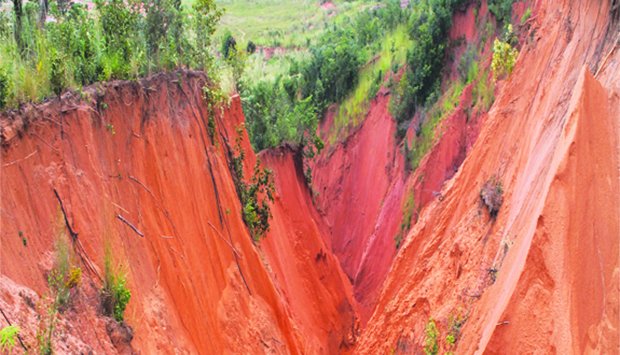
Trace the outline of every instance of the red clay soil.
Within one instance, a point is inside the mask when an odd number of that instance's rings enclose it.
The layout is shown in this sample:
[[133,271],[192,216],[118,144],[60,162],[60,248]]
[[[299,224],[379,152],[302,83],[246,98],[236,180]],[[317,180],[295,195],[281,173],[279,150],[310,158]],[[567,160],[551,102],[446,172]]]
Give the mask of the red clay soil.
[[[208,110],[202,99],[203,74],[184,73],[182,82],[174,75],[160,75],[139,83],[111,83],[107,87],[87,89],[94,101],[85,103],[71,96],[2,116],[1,232],[0,265],[0,305],[7,316],[22,328],[22,336],[29,347],[36,347],[37,314],[45,314],[50,294],[45,275],[52,268],[54,243],[60,233],[68,233],[54,189],[58,192],[70,227],[79,235],[72,248],[85,275],[81,286],[73,292],[71,306],[60,317],[53,342],[55,351],[63,353],[89,352],[106,353],[131,351],[129,347],[147,353],[177,352],[204,353],[298,353],[320,351],[332,352],[346,342],[354,316],[342,279],[335,274],[322,282],[326,272],[305,267],[285,269],[275,263],[296,261],[292,255],[287,259],[267,245],[266,258],[275,265],[269,273],[241,218],[239,203],[229,168],[229,146],[233,145],[237,126],[244,122],[239,97],[233,98],[231,106],[218,116],[215,141],[207,133]],[[116,323],[99,315],[99,293],[105,243],[110,243],[115,258],[126,267],[132,298],[126,312],[126,322],[133,327],[134,339],[130,346]],[[282,233],[271,233],[269,243],[285,244],[292,218],[288,216],[280,227],[277,207],[272,228]],[[313,259],[323,247],[328,263],[334,261],[317,234],[307,242],[311,250],[298,250]],[[244,132],[242,144],[246,152],[246,174],[255,161]],[[320,301],[297,304],[297,297],[308,300],[311,295],[321,295]],[[298,290],[298,282],[312,286],[312,290]],[[289,300],[280,293],[296,290]]]
[[[495,102],[488,115],[470,117],[471,87],[465,88],[459,107],[440,125],[437,141],[415,174],[406,175],[403,156],[395,140],[395,123],[388,113],[389,92],[381,91],[360,126],[344,141],[326,148],[313,164],[312,191],[306,185],[299,154],[287,146],[260,154],[261,163],[274,171],[275,195],[269,233],[255,245],[243,221],[230,165],[238,133],[245,156],[244,173],[248,178],[257,159],[251,149],[238,96],[215,117],[214,137],[209,136],[209,111],[201,96],[206,77],[199,73],[163,74],[138,82],[115,82],[85,90],[90,97],[86,102],[73,95],[0,115],[1,160],[0,181],[0,308],[20,329],[25,344],[34,349],[51,299],[46,277],[54,262],[54,242],[62,235],[76,237],[71,249],[84,274],[81,285],[71,293],[71,303],[58,319],[53,344],[56,353],[304,353],[420,353],[425,342],[425,326],[431,317],[438,325],[440,350],[458,353],[618,353],[620,254],[620,52],[617,48],[618,24],[609,24],[609,2],[539,0],[531,3],[533,17],[520,35],[523,44],[513,75],[498,83]],[[99,313],[99,295],[105,243],[111,244],[115,259],[126,267],[132,298],[125,316],[134,333]],[[394,239],[401,223],[403,202],[412,188],[422,209],[418,220],[396,251]],[[504,201],[496,218],[491,218],[479,199],[482,186],[494,175],[502,182]],[[472,38],[472,9],[456,15],[452,36]],[[321,135],[329,133],[330,117],[321,126]],[[444,342],[448,333],[456,338],[455,346]],[[516,16],[526,8],[519,3]]]
[[281,297],[290,305],[292,318],[298,326],[303,338],[304,345],[302,353],[313,354],[337,353],[351,348],[359,334],[359,323],[357,319],[350,284],[341,270],[338,261],[324,241],[327,230],[312,202],[311,194],[305,183],[301,156],[287,146],[270,151],[266,151],[261,154],[261,159],[274,173],[276,191],[274,204],[272,206],[273,222],[266,238],[261,241],[261,249],[265,254],[265,259]]
[[[619,218],[620,214],[618,121],[620,102],[619,70],[620,54],[615,47],[618,24],[609,24],[609,4],[567,0],[553,3],[539,1],[532,4],[534,16],[530,37],[523,47],[513,74],[501,84],[497,99],[482,127],[480,135],[459,171],[442,190],[443,200],[431,202],[407,237],[390,270],[374,313],[368,323],[356,348],[357,353],[420,352],[425,341],[424,328],[431,317],[439,328],[439,347],[457,353],[616,353],[619,348]],[[492,219],[481,204],[479,195],[482,184],[495,174],[503,184],[504,202],[496,219]],[[443,340],[455,328],[456,347],[450,346]],[[455,327],[451,319],[466,319],[463,327]]]
[[[437,134],[437,141],[413,175],[406,174],[402,146],[398,146],[394,137],[396,125],[388,110],[390,95],[388,90],[382,90],[371,104],[366,118],[346,140],[327,147],[313,165],[313,185],[317,207],[322,213],[330,229],[329,238],[345,272],[353,283],[355,296],[360,305],[360,316],[363,324],[368,320],[376,303],[380,288],[389,270],[396,252],[394,237],[397,235],[403,214],[402,209],[408,194],[414,193],[416,208],[420,209],[439,197],[443,184],[456,173],[477,138],[481,124],[486,116],[477,109],[471,110],[472,88],[470,84],[465,89],[457,107],[442,123]],[[475,6],[470,6],[464,11],[455,13],[454,26],[450,33],[451,39],[465,38],[465,42],[456,52],[457,58],[464,52],[469,42],[478,43],[480,36],[476,27]],[[328,110],[319,128],[319,134],[328,140],[337,108],[333,105]],[[479,20],[489,15],[484,1],[478,15]],[[451,76],[458,76],[458,61],[456,61]],[[489,58],[487,44],[480,57]],[[414,135],[413,124],[408,132],[410,138]],[[490,64],[485,61],[480,64],[481,70]]]
[[329,239],[332,249],[339,260],[343,270],[354,285],[357,300],[361,303],[361,317],[363,321],[369,317],[379,287],[383,281],[396,250],[393,239],[400,221],[401,197],[403,193],[403,159],[397,148],[395,141],[395,122],[390,116],[388,110],[389,96],[379,94],[373,102],[366,118],[356,132],[334,147],[327,147],[312,165],[313,178],[312,183],[316,204],[329,229]]

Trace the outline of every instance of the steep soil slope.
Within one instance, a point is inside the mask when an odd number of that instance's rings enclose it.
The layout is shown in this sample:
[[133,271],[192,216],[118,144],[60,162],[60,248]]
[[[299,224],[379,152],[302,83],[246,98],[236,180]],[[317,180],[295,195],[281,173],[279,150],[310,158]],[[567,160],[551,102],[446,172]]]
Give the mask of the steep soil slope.
[[[482,127],[480,135],[460,170],[442,191],[443,199],[434,201],[422,212],[420,220],[408,236],[389,273],[374,313],[356,349],[358,353],[413,352],[420,350],[425,341],[425,327],[430,318],[434,319],[439,330],[438,342],[441,349],[463,353],[547,352],[606,353],[618,350],[618,254],[619,216],[618,113],[620,89],[618,82],[617,24],[610,23],[610,2],[564,1],[551,3],[540,1],[532,5],[535,18],[513,74],[501,86],[498,98]],[[504,201],[496,220],[491,218],[480,202],[480,192],[484,182],[494,175],[503,183]],[[444,341],[450,333],[457,339],[456,349]]]
[[395,122],[388,113],[389,96],[380,93],[373,103],[365,120],[358,130],[345,141],[333,147],[328,147],[313,166],[313,186],[317,207],[324,217],[329,230],[328,239],[346,274],[355,286],[356,298],[362,303],[362,319],[367,319],[372,309],[378,288],[383,281],[395,252],[393,238],[400,220],[400,199],[403,193],[404,177],[403,160],[395,142]]
[[[285,249],[266,248],[267,259],[275,264],[271,274],[242,222],[239,202],[229,167],[229,146],[233,146],[238,125],[244,124],[239,97],[233,98],[230,107],[217,116],[215,136],[209,137],[208,108],[201,97],[205,76],[191,72],[157,76],[139,83],[115,83],[86,90],[93,99],[85,103],[67,93],[63,99],[2,116],[1,236],[0,263],[0,305],[5,314],[23,329],[22,334],[28,346],[35,346],[38,322],[35,314],[45,314],[45,296],[49,294],[45,276],[52,266],[54,243],[60,233],[78,233],[72,245],[85,277],[57,326],[54,347],[61,352],[94,351],[104,353],[128,351],[128,343],[110,321],[100,317],[98,291],[102,271],[104,244],[110,242],[115,256],[127,269],[132,298],[125,316],[134,330],[133,347],[147,353],[169,352],[234,353],[286,353],[336,351],[349,332],[354,315],[342,279],[336,274],[321,282],[325,272],[308,272],[314,267],[305,265],[286,270],[276,265]],[[277,221],[283,216],[276,208],[268,243],[284,244],[292,226],[288,216],[280,227]],[[281,290],[298,290],[296,283],[307,283],[313,288],[298,291],[294,296],[319,294],[321,303],[294,304],[296,299],[282,297]],[[299,249],[312,255],[312,260],[300,260],[314,265],[314,255],[322,249],[318,234],[307,236],[310,250]],[[242,138],[248,173],[255,159],[244,132]],[[330,251],[323,247],[324,261],[333,263]],[[310,212],[313,207],[295,200]]]

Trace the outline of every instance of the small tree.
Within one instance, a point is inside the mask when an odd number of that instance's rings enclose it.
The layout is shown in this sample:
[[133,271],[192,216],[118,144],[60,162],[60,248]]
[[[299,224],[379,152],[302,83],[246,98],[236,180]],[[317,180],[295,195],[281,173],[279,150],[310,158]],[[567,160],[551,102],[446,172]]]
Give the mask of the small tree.
[[493,47],[493,51],[492,66],[494,78],[497,79],[511,74],[514,68],[519,51],[511,45],[514,36],[512,29],[512,25],[508,25],[505,33],[506,40],[505,42],[498,39],[495,39]]
[[212,64],[213,58],[209,50],[212,37],[216,29],[216,26],[220,19],[223,13],[221,9],[217,8],[215,0],[196,0],[192,7],[195,12],[192,17],[193,21],[192,26],[195,38],[194,44],[196,65],[201,69],[208,69]]

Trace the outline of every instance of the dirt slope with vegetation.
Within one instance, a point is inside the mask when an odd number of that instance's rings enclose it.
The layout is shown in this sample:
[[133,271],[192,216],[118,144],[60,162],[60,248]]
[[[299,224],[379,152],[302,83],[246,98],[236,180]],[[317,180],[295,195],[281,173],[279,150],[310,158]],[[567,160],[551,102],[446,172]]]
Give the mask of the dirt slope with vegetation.
[[[480,136],[457,174],[442,190],[443,199],[433,201],[421,214],[419,221],[408,235],[389,273],[377,305],[356,350],[360,353],[411,352],[421,348],[464,353],[547,352],[570,353],[612,353],[618,349],[618,294],[619,176],[618,109],[619,105],[618,66],[620,55],[617,50],[618,23],[611,22],[610,2],[568,1],[553,4],[541,0],[532,4],[533,18],[514,71],[508,79],[500,82],[497,99],[481,129]],[[490,216],[480,198],[483,185],[494,176],[503,192],[503,201],[496,219]]]
[[[392,5],[360,15],[347,27],[332,29],[320,38],[309,61],[293,65],[276,78],[241,88],[245,103],[237,94],[225,101],[202,71],[179,70],[131,81],[111,81],[0,113],[0,328],[3,337],[10,323],[20,327],[14,349],[48,353],[240,353],[364,354],[459,353],[613,353],[619,349],[620,121],[620,51],[617,1],[448,1],[435,13],[438,2],[420,0],[418,12],[407,13]],[[378,34],[367,33],[369,23],[388,32],[394,43],[413,43],[407,54],[380,44]],[[329,65],[332,53],[347,53],[345,69]],[[328,110],[320,125],[316,113]],[[252,147],[269,148],[255,154]]]
[[[78,235],[70,244],[74,263],[82,268],[82,281],[71,293],[67,309],[59,314],[52,346],[58,352],[92,351],[109,353],[129,345],[128,338],[116,337],[115,322],[100,315],[98,289],[101,285],[105,242],[112,244],[113,258],[125,266],[131,297],[124,320],[133,328],[132,349],[148,352],[170,351],[218,353],[293,352],[333,352],[346,344],[355,315],[343,279],[329,270],[335,261],[320,237],[320,227],[308,220],[307,226],[295,224],[289,209],[314,214],[312,206],[305,203],[308,193],[293,181],[283,180],[285,171],[296,172],[291,156],[281,164],[276,157],[267,159],[278,173],[272,231],[262,252],[256,248],[244,224],[229,164],[239,126],[244,121],[238,96],[216,119],[213,139],[208,134],[209,110],[202,97],[203,74],[182,73],[155,76],[139,83],[114,82],[100,88],[89,89],[90,102],[71,96],[2,116],[2,244],[0,266],[2,273],[1,307],[11,321],[19,325],[26,345],[32,348],[38,347],[37,331],[47,325],[36,320],[35,313],[45,318],[45,299],[51,297],[45,277],[54,265],[55,241],[72,230]],[[249,171],[255,159],[243,129],[240,140],[246,152],[244,167]],[[323,270],[306,267],[307,260],[325,266]],[[286,236],[303,235],[302,246]],[[296,194],[287,186],[293,182]]]

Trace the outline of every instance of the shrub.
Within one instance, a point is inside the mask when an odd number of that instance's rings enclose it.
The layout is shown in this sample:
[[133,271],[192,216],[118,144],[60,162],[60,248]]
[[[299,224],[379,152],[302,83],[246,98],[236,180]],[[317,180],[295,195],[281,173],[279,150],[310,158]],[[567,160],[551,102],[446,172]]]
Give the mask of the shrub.
[[410,35],[414,43],[407,55],[407,70],[402,78],[397,90],[392,107],[392,114],[399,123],[409,120],[415,112],[416,106],[423,105],[429,106],[433,104],[439,84],[445,61],[445,51],[448,45],[448,32],[451,25],[453,11],[459,8],[465,2],[458,0],[453,1],[435,0],[420,0],[416,5],[409,20]]
[[493,175],[490,179],[486,181],[481,190],[480,195],[482,202],[486,207],[490,214],[491,218],[495,219],[498,213],[503,202],[503,188],[502,184],[497,175]]
[[227,30],[222,39],[221,50],[222,56],[226,59],[228,59],[231,55],[231,53],[236,52],[236,41],[231,32]]
[[497,79],[511,74],[515,64],[518,53],[518,50],[512,47],[509,43],[498,40],[500,39],[495,39],[493,47],[493,51],[492,66],[494,78]]
[[269,229],[269,220],[271,216],[269,201],[273,201],[273,195],[275,188],[273,182],[272,172],[265,168],[261,168],[260,158],[256,160],[252,177],[249,184],[245,182],[243,168],[245,154],[241,146],[241,139],[242,127],[238,127],[237,131],[236,144],[231,159],[231,170],[239,198],[242,208],[242,217],[254,241],[259,241]]
[[20,330],[19,326],[10,325],[5,327],[0,330],[0,351],[4,352],[11,353],[15,347],[16,343]]
[[54,303],[53,307],[62,312],[69,302],[72,289],[78,286],[81,280],[81,269],[73,264],[71,252],[64,233],[59,233],[55,243],[55,261],[54,266],[48,275],[48,283],[54,295]]
[[0,67],[0,109],[2,109],[6,106],[8,97],[9,89],[9,79],[5,72]]
[[124,319],[124,312],[131,297],[131,293],[127,287],[126,273],[118,267],[112,265],[113,261],[112,262],[111,248],[107,246],[104,257],[104,280],[103,287],[101,291],[102,310],[105,315],[111,316],[118,322],[122,322]]
[[438,354],[439,349],[438,340],[439,333],[434,320],[430,319],[425,328],[425,342],[424,351],[426,355],[434,355]]
[[256,44],[252,41],[251,40],[247,42],[246,52],[250,54],[251,54],[255,53],[257,48]]
[[[409,231],[411,227],[411,223],[412,219],[417,212],[414,194],[412,192],[407,199],[403,208],[403,213],[400,227],[399,231],[395,237],[394,237],[396,249],[399,249],[402,243],[403,239]],[[407,153],[407,143],[405,140],[405,150]]]
[[498,22],[510,22],[512,11],[512,5],[515,0],[488,0],[488,8],[491,13],[495,16]]

